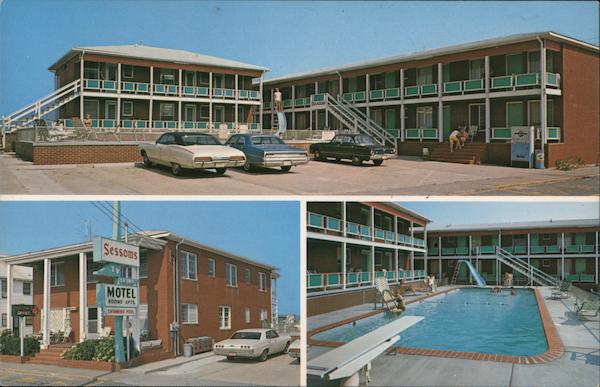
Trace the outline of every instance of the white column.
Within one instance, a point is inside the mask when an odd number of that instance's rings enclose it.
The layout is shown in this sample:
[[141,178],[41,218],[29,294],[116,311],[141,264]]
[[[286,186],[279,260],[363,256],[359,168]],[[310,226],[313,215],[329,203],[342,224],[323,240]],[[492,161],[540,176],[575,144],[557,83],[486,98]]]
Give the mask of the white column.
[[213,126],[213,107],[212,103],[213,87],[213,80],[212,82],[213,77],[213,73],[209,71],[209,119],[209,123],[208,127],[210,132]]
[[236,103],[235,101],[234,107],[235,111],[234,112],[234,119],[235,123],[234,128],[237,129],[239,128],[239,107],[237,102],[239,98],[238,91],[239,93],[238,80],[238,74],[235,74],[235,91],[234,89]]
[[343,289],[347,288],[346,287],[347,279],[346,269],[347,255],[346,242],[342,242],[342,279]]
[[368,118],[371,118],[370,113],[370,75],[368,74],[365,75],[366,79],[366,91],[365,95],[366,103],[366,114]]
[[84,61],[83,54],[82,52],[80,59],[80,90],[81,94],[80,95],[80,117],[83,122],[84,117],[85,119],[84,112]]
[[291,87],[292,109],[292,129],[294,129],[296,128],[295,121],[295,101],[296,97],[295,90],[295,85],[292,85]]
[[154,68],[152,65],[150,68],[150,95],[153,95],[154,87]]
[[[411,244],[414,248],[414,224],[411,220],[410,225],[410,230]],[[410,253],[410,257],[411,261],[410,270],[414,270],[414,250],[411,250]]]
[[341,219],[342,223],[341,228],[342,226],[342,234],[345,238],[347,236],[347,232],[346,215],[346,202],[341,202]]
[[87,335],[87,257],[86,253],[82,252],[83,253],[79,253],[79,341],[82,342]]
[[43,345],[47,347],[50,342],[50,309],[51,307],[50,303],[51,289],[50,285],[51,263],[50,259],[46,258],[44,261],[44,268],[43,291],[43,310],[42,323],[43,341]]
[[439,264],[438,271],[438,281],[441,281],[443,273],[442,266],[442,259],[440,258],[438,258],[438,266]]
[[[317,109],[315,112],[315,129],[318,130],[319,128],[318,121],[319,119],[318,108],[315,109]],[[318,82],[315,82],[315,94],[318,94]],[[312,110],[312,103],[311,105],[311,112]],[[317,104],[316,106],[318,106]]]
[[370,220],[371,239],[373,242],[375,239],[375,232],[374,213],[374,207],[370,207],[370,215],[371,213]]
[[486,124],[485,133],[485,139],[486,143],[489,143],[491,138],[490,134],[491,130],[491,106],[489,94],[490,94],[490,69],[489,56],[485,56],[485,81],[484,79],[485,85],[485,126]]
[[399,281],[399,253],[398,248],[395,248],[394,251],[394,272],[395,272],[394,276],[396,281]]
[[472,255],[472,235],[469,234],[468,241],[468,247],[469,251],[468,254],[470,258]]
[[599,257],[600,253],[599,248],[599,232],[596,232],[595,238],[596,242],[595,251],[596,249],[595,268],[596,284],[600,283],[599,282]]
[[7,308],[7,328],[13,331],[12,307],[13,302],[12,298],[13,292],[13,278],[12,267],[11,263],[6,265],[7,277],[6,279],[7,283],[7,296],[6,302]]
[[423,237],[424,241],[424,247],[426,251],[426,252],[424,255],[424,264],[425,274],[429,276],[427,264],[428,262],[428,253],[427,234],[427,226],[425,223],[424,229],[424,233]]
[[178,82],[178,128],[182,128],[182,71],[181,67],[178,71],[178,77],[179,75]]
[[442,78],[443,76],[442,63],[438,63],[438,139],[440,143],[443,142],[443,112],[442,91],[442,84],[443,86]]
[[540,122],[541,140],[541,148],[543,151],[544,146],[547,142],[547,100],[546,83],[547,79],[546,74],[546,49],[545,45],[541,48],[540,55],[541,55],[540,62],[541,75],[540,82],[540,98],[540,116],[541,124]]
[[400,98],[401,102],[400,109],[400,125],[401,135],[400,133],[401,142],[405,142],[405,116],[404,93],[404,70],[402,67],[400,70]]
[[[565,276],[564,269],[564,265],[565,255],[564,250],[565,249],[561,248],[561,279],[564,280]],[[562,232],[561,235],[561,244],[564,248],[564,232]]]
[[121,73],[121,63],[117,63],[117,99],[116,120],[117,124],[116,122],[117,127],[121,127]]
[[373,246],[372,245],[370,249],[371,251],[371,284],[374,285],[375,283],[375,247]]
[[264,107],[263,94],[263,77],[262,73],[260,78],[259,85],[259,103],[260,101],[259,110],[259,121],[261,132],[263,128],[263,111]]

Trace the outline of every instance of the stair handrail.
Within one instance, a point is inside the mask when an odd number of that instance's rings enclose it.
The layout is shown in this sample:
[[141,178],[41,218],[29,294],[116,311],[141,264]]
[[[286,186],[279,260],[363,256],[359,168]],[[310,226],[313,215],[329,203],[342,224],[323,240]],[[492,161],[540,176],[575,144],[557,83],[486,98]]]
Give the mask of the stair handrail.
[[22,108],[4,117],[5,122],[3,122],[3,125],[6,124],[10,125],[11,122],[19,120],[22,117],[38,109],[42,110],[42,107],[48,104],[65,95],[77,90],[78,86],[79,88],[80,79],[78,79],[66,85]]
[[388,138],[390,142],[395,142],[395,138],[390,134],[380,125],[371,118],[364,113],[353,104],[349,102],[342,98],[338,94],[337,100],[342,106],[346,106],[363,118],[369,126],[373,127],[383,135],[381,136]]
[[521,259],[511,254],[505,250],[498,246],[496,246],[496,257],[502,262],[510,266],[515,266],[512,268],[520,271],[524,275],[529,278],[539,283],[544,284],[548,283],[552,285],[557,285],[558,281],[553,277],[539,269],[525,262]]

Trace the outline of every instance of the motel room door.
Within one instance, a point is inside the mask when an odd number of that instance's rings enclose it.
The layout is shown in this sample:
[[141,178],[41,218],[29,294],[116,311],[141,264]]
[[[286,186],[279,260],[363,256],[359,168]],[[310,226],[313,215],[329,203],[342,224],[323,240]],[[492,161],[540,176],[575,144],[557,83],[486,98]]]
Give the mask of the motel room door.
[[523,104],[520,100],[516,102],[506,102],[506,119],[507,127],[510,128],[516,126],[523,126],[524,122],[523,117]]
[[443,106],[443,139],[448,139],[452,130],[451,115],[451,110],[450,106]]

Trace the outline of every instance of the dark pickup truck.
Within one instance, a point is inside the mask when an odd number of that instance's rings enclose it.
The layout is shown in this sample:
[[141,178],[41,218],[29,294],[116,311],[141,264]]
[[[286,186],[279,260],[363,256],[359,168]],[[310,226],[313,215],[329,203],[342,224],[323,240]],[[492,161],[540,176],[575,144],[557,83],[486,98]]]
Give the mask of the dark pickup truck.
[[374,141],[373,137],[363,134],[338,134],[329,142],[318,143],[310,145],[309,151],[313,154],[315,160],[321,160],[325,161],[329,158],[333,158],[337,160],[346,159],[351,160],[353,165],[360,165],[365,161],[371,160],[375,166],[380,166],[387,157],[385,148]]

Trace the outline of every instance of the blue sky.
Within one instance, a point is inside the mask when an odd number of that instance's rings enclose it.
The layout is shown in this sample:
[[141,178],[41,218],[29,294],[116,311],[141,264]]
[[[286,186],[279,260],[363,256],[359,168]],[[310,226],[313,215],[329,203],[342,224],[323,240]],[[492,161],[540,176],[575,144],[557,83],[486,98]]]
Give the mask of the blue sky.
[[493,201],[485,202],[454,201],[444,202],[399,202],[399,204],[424,216],[432,221],[431,225],[436,227],[449,225],[492,223],[527,221],[546,221],[551,220],[584,219],[599,218],[600,209],[598,201],[595,197],[593,200],[584,200],[573,202],[560,202],[551,200],[498,202]]
[[[278,281],[278,295],[280,302],[280,313],[299,313],[300,284],[299,273],[300,268],[299,247],[299,202],[212,202],[208,201],[164,202],[143,201],[133,202],[124,201],[122,205],[122,212],[141,229],[166,230],[224,250],[280,268],[281,277]],[[91,222],[93,234],[110,237],[112,232],[112,221],[89,202],[28,202],[5,202],[0,202],[0,253],[13,254],[59,246],[88,240],[85,221]]]
[[272,69],[269,77],[333,65],[525,32],[551,30],[595,44],[599,41],[598,3],[594,1],[578,2],[512,2],[407,2],[323,2],[315,1],[293,2],[261,1],[217,2],[146,0],[0,0],[0,114],[7,114],[45,95],[53,89],[53,78],[47,68],[71,47],[80,46],[143,43],[148,45],[184,49],[265,66]]

